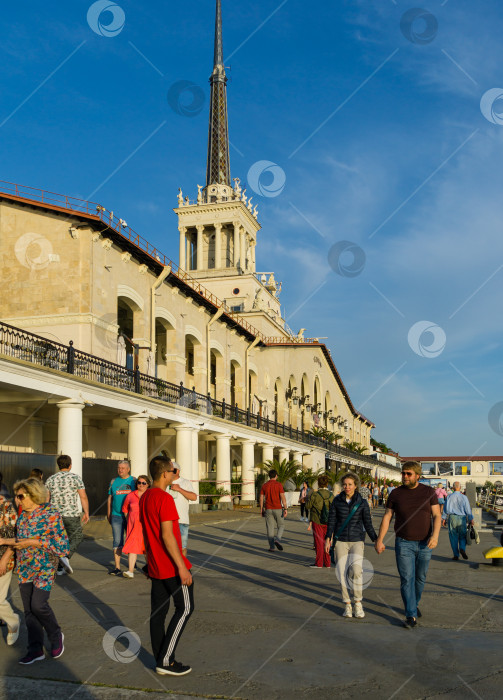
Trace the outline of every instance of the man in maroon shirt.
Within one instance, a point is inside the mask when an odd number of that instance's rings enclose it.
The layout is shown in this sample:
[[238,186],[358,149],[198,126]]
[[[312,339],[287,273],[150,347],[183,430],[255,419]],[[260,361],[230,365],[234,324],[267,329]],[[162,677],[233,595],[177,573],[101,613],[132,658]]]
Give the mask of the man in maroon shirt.
[[421,463],[409,461],[402,464],[402,485],[391,492],[386,503],[386,508],[375,545],[376,551],[380,554],[386,549],[383,540],[389,528],[392,516],[395,515],[395,555],[401,582],[401,593],[405,609],[404,627],[411,629],[417,625],[417,619],[421,614],[417,606],[421,598],[433,549],[437,546],[441,523],[440,507],[434,489],[419,482],[422,472]]
[[[140,501],[140,519],[142,524],[147,555],[148,573],[152,583],[151,598],[150,632],[153,653],[156,660],[156,672],[161,675],[181,676],[190,672],[192,668],[175,661],[175,651],[186,624],[194,609],[193,590],[193,583],[190,571],[191,563],[183,556],[178,514],[173,497],[166,492],[166,487],[171,484],[176,476],[172,461],[160,455],[151,460],[149,468],[153,481],[152,487],[145,492]],[[171,596],[173,598],[175,609],[166,632],[165,625]]]
[[[262,516],[265,513],[267,533],[269,544],[269,552],[275,551],[274,546],[281,551],[283,550],[281,539],[284,529],[284,519],[287,515],[287,505],[283,485],[277,481],[278,474],[276,470],[272,469],[268,472],[270,480],[262,486],[260,494],[260,505]],[[275,535],[275,529],[276,525],[278,529],[276,537]]]

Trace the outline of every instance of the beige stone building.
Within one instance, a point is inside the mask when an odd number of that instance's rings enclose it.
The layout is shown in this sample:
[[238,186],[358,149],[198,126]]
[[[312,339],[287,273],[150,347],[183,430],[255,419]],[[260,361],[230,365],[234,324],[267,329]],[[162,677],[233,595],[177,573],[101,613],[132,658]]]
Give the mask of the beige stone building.
[[316,440],[308,434],[312,427],[324,427],[368,449],[373,423],[355,409],[326,345],[290,331],[281,315],[280,286],[273,273],[256,271],[255,248],[261,243],[258,215],[237,178],[230,184],[224,66],[217,48],[211,83],[210,132],[207,181],[193,200],[178,193],[179,263],[175,264],[104,205],[6,183],[0,184],[0,321],[0,408],[3,430],[0,452],[71,453],[77,471],[82,469],[81,457],[111,460],[129,456],[135,474],[146,471],[148,458],[163,449],[176,458],[194,484],[211,476],[228,491],[232,474],[242,481],[242,501],[254,500],[254,465],[271,458],[293,458],[313,469],[345,463],[374,474],[371,458]]

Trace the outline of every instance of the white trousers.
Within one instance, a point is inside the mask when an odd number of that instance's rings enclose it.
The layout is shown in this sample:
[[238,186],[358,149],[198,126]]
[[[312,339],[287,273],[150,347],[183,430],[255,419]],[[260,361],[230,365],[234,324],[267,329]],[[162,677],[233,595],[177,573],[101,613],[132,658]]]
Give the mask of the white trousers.
[[9,588],[12,576],[12,571],[8,571],[4,576],[0,576],[0,619],[4,620],[11,629],[16,627],[19,623],[19,617],[13,610],[10,604],[7,600],[7,596],[9,592]]
[[341,584],[342,598],[343,602],[351,602],[351,591],[355,601],[361,601],[363,586],[362,568],[364,545],[364,541],[350,542],[345,542],[337,541],[335,545],[336,561],[336,571],[337,577]]

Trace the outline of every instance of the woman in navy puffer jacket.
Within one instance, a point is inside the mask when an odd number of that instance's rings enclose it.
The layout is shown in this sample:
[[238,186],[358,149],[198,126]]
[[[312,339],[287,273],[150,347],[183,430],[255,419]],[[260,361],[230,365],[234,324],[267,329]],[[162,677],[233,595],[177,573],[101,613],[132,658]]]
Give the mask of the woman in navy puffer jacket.
[[333,536],[338,533],[355,505],[359,505],[350,521],[340,534],[335,544],[337,576],[341,584],[343,602],[345,603],[344,617],[353,617],[353,611],[351,603],[350,589],[354,593],[354,616],[362,619],[365,615],[362,605],[362,592],[363,588],[362,571],[365,531],[374,543],[378,538],[373,526],[368,501],[357,492],[360,484],[359,476],[348,471],[341,479],[342,492],[334,499],[330,508],[325,544],[326,552],[330,549]]

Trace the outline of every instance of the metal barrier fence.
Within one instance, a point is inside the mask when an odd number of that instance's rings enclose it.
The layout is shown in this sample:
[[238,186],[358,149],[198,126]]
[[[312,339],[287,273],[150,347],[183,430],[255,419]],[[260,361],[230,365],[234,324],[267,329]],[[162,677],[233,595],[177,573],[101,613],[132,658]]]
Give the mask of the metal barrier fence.
[[307,432],[251,412],[250,408],[244,410],[235,405],[213,399],[209,394],[205,395],[184,387],[183,382],[178,385],[122,366],[76,349],[71,340],[68,346],[0,322],[0,354],[17,358],[36,365],[46,367],[151,398],[163,401],[227,420],[322,449],[331,454],[333,459],[339,456],[366,463],[373,466],[381,465],[390,468],[387,463],[378,461],[367,455],[353,452]]

